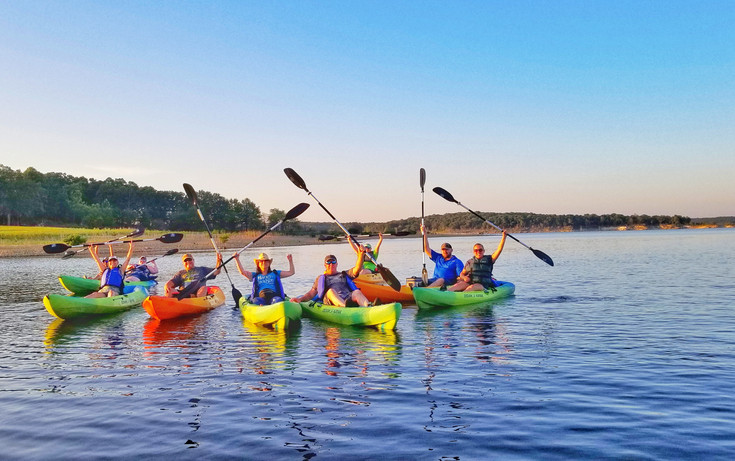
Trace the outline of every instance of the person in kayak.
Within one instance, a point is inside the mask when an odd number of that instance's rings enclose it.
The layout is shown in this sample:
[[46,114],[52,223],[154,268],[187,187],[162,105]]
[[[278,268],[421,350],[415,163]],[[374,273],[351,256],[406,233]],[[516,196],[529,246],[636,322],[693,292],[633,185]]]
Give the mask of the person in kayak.
[[472,259],[468,260],[458,278],[458,282],[447,289],[450,291],[482,291],[490,289],[494,291],[495,285],[492,276],[493,265],[503,250],[507,234],[503,230],[501,239],[494,253],[490,256],[486,255],[483,244],[477,243],[473,246],[473,251],[474,255]]
[[290,253],[286,257],[289,263],[289,270],[285,271],[280,271],[271,269],[271,264],[273,260],[265,253],[261,253],[254,260],[256,265],[255,272],[251,272],[244,269],[239,259],[239,253],[235,253],[234,257],[239,272],[249,280],[252,281],[252,289],[250,299],[250,303],[261,305],[274,304],[285,300],[285,295],[281,280],[283,278],[289,277],[295,274],[293,258]]
[[214,270],[212,279],[217,276],[221,272],[222,255],[217,253],[216,265],[218,269],[201,266],[196,266],[192,255],[187,253],[182,256],[182,261],[184,265],[184,269],[176,273],[166,284],[164,288],[165,296],[169,297],[173,297],[181,290],[194,283],[199,283],[199,289],[189,297],[203,297],[207,295],[206,276]]
[[358,256],[355,266],[347,271],[337,271],[337,257],[330,254],[325,257],[324,262],[325,270],[323,274],[317,277],[311,289],[303,295],[291,298],[291,302],[299,302],[313,300],[327,304],[342,307],[355,307],[359,306],[366,307],[370,305],[369,301],[353,282],[362,270],[366,250],[363,246],[359,246]]
[[146,256],[140,256],[138,264],[130,264],[127,269],[125,275],[126,273],[125,282],[134,281],[146,281],[153,280],[157,277],[158,271],[157,265],[155,261],[148,262]]
[[[360,274],[370,274],[376,272],[376,265],[374,261],[377,261],[378,256],[380,247],[383,241],[383,234],[379,232],[379,239],[376,246],[373,251],[371,244],[365,244],[366,254],[365,259],[363,263],[363,267]],[[355,253],[359,255],[359,246],[354,242],[352,238],[347,238],[350,244]],[[372,257],[372,261],[368,258],[368,254]]]
[[453,255],[453,247],[448,243],[442,243],[441,248],[441,254],[431,249],[428,242],[428,237],[426,228],[422,224],[421,229],[423,235],[423,239],[425,252],[435,264],[433,275],[428,281],[428,287],[441,287],[447,285],[454,285],[456,282],[464,266],[460,259]]
[[116,256],[110,255],[104,264],[99,258],[98,251],[98,245],[93,245],[90,249],[90,253],[97,264],[101,272],[100,283],[100,289],[84,297],[87,298],[99,298],[116,296],[122,294],[124,274],[123,268],[128,266],[133,250],[133,241],[129,242],[129,248],[126,259],[123,265],[121,266]]

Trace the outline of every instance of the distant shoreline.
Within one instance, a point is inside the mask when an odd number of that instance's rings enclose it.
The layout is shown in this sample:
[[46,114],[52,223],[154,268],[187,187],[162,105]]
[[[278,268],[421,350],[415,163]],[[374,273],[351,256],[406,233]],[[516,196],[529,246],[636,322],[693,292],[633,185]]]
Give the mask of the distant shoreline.
[[[134,249],[134,255],[144,254],[153,256],[164,253],[172,248],[177,248],[182,252],[196,252],[211,251],[212,247],[208,235],[204,232],[185,232],[184,240],[176,244],[166,244],[156,241],[143,242],[137,243]],[[293,235],[269,234],[257,243],[253,248],[296,246],[328,244],[344,244],[343,236],[325,241],[309,235]],[[7,257],[20,257],[37,256],[60,257],[63,253],[56,255],[46,255],[42,249],[43,244],[33,243],[8,244],[5,240],[0,246],[0,258]],[[225,256],[230,255],[253,241],[260,233],[256,231],[231,234],[224,243],[216,236],[218,245]],[[622,226],[618,228],[590,229],[575,232],[600,231],[635,231],[669,229],[656,227],[652,229],[642,226]],[[493,233],[474,233],[433,233],[429,236],[447,238],[462,237],[476,235],[488,235]],[[733,226],[699,225],[690,225],[680,229],[725,228],[732,228]],[[114,252],[119,255],[126,251],[126,244],[114,244]],[[540,233],[565,232],[574,232],[570,229],[545,230]],[[386,237],[387,239],[398,238],[418,238],[418,233],[403,237]],[[378,236],[366,237],[359,236],[360,240],[374,239]],[[85,251],[76,257],[89,257]],[[95,241],[105,241],[105,237],[96,237]],[[522,233],[522,231],[511,231],[511,233]],[[116,234],[112,232],[110,238],[114,238]],[[44,243],[55,243],[50,241]]]

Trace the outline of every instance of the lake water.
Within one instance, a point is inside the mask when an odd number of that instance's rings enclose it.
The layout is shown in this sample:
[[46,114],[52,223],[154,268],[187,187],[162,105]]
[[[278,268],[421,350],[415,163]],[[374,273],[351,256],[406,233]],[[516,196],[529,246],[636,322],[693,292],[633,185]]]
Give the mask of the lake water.
[[[97,320],[73,323],[53,320],[40,301],[49,292],[64,293],[56,278],[60,274],[81,275],[95,272],[88,256],[64,260],[54,256],[0,259],[0,459],[134,458],[139,459],[418,459],[423,460],[534,459],[735,459],[735,229],[519,234],[521,241],[552,256],[557,266],[549,267],[510,238],[494,270],[498,279],[516,283],[516,296],[493,305],[428,312],[406,305],[395,332],[343,327],[308,319],[287,335],[244,324],[229,295],[231,288],[224,273],[215,281],[228,293],[228,305],[201,316],[162,322],[151,320],[141,308]],[[284,281],[290,295],[307,292],[327,253],[336,253],[344,270],[355,260],[346,243],[303,247],[256,249],[243,253],[246,262],[265,249],[275,259],[274,268],[286,268],[285,253],[293,253],[298,274]],[[422,260],[420,239],[385,240],[379,259],[401,279],[420,274]],[[459,258],[466,260],[475,241],[483,242],[491,252],[499,240],[497,235],[450,239]],[[178,255],[159,260],[164,281],[181,265]],[[243,293],[249,292],[248,282],[231,267],[232,280]],[[196,255],[199,265],[214,264],[212,253]],[[432,236],[429,243],[437,249],[444,239]]]

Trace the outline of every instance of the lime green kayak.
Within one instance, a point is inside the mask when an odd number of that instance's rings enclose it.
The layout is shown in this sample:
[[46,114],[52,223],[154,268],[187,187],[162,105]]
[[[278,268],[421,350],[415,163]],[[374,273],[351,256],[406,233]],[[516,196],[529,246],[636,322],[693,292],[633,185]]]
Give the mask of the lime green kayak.
[[249,303],[247,297],[242,297],[239,301],[239,307],[244,319],[249,322],[258,325],[271,326],[274,330],[281,331],[286,330],[291,322],[300,320],[302,313],[302,308],[300,304],[289,301],[284,301],[269,305],[258,305]]
[[374,327],[380,330],[393,330],[400,316],[402,308],[401,303],[392,303],[368,307],[340,307],[328,305],[312,301],[308,301],[300,303],[303,310],[304,316],[339,324],[346,325],[365,326]]
[[[100,289],[100,281],[97,279],[90,279],[79,277],[62,275],[58,278],[61,284],[68,291],[77,295],[84,296]],[[150,281],[126,282],[124,286],[140,286],[148,288],[158,284],[154,279]]]
[[55,317],[65,319],[87,316],[102,315],[117,313],[140,305],[144,299],[148,296],[148,290],[144,287],[125,287],[124,294],[116,296],[99,298],[86,298],[75,295],[67,295],[49,294],[43,298],[44,305],[49,313]]
[[515,284],[508,282],[496,281],[495,291],[491,290],[480,291],[460,292],[443,291],[438,288],[433,288],[415,287],[413,290],[414,297],[419,308],[425,309],[472,305],[485,303],[511,296],[515,290]]

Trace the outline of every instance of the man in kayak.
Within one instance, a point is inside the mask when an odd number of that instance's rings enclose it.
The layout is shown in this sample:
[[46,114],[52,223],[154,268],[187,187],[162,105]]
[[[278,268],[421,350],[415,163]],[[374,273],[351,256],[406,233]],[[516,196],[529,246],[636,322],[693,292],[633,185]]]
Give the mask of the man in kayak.
[[140,256],[138,264],[129,264],[126,274],[125,281],[145,281],[154,280],[159,272],[155,261],[148,262],[146,256]]
[[133,242],[130,241],[127,256],[124,263],[121,267],[116,256],[110,255],[104,264],[99,258],[98,251],[98,245],[93,245],[90,249],[90,253],[97,264],[101,272],[100,283],[100,289],[84,297],[89,298],[98,298],[118,296],[122,293],[124,282],[123,283],[124,273],[123,268],[128,266],[133,250]]
[[216,263],[217,269],[200,266],[196,266],[192,255],[187,253],[182,256],[182,261],[184,265],[184,269],[176,273],[166,284],[164,289],[166,297],[173,297],[181,290],[194,283],[199,284],[199,289],[189,297],[203,297],[207,295],[206,278],[207,274],[213,271],[212,278],[216,277],[221,272],[222,255],[218,252]]
[[[379,232],[379,239],[375,248],[373,251],[371,244],[365,244],[366,255],[363,263],[363,267],[360,273],[363,274],[368,274],[375,273],[376,269],[376,265],[373,261],[377,261],[379,250],[383,240],[383,234]],[[359,257],[359,246],[354,242],[352,238],[348,238],[348,241],[355,252]],[[368,257],[369,254],[372,257],[372,262]]]
[[421,225],[421,229],[423,236],[424,246],[425,252],[435,264],[433,277],[428,280],[428,287],[434,287],[455,284],[464,266],[460,259],[453,255],[453,250],[451,245],[445,242],[441,246],[441,254],[431,249],[429,245],[427,232],[425,226]]
[[250,303],[261,305],[274,304],[283,301],[285,297],[281,279],[292,276],[295,272],[292,255],[288,253],[286,257],[289,263],[289,271],[284,271],[272,270],[271,265],[272,261],[266,253],[260,253],[254,261],[256,265],[255,272],[251,272],[244,269],[239,259],[239,253],[235,253],[234,257],[239,272],[249,280],[253,282],[252,286]]
[[327,304],[342,307],[354,307],[359,306],[366,307],[370,305],[369,301],[356,286],[353,281],[360,273],[362,269],[366,250],[364,246],[359,246],[358,256],[355,266],[347,271],[337,271],[337,257],[330,254],[325,257],[324,262],[325,269],[323,274],[317,277],[311,289],[303,295],[291,298],[291,302],[300,302],[312,299]]
[[493,265],[503,249],[507,234],[503,230],[501,239],[494,253],[490,256],[486,255],[483,244],[477,243],[473,246],[473,251],[474,255],[472,259],[468,260],[458,278],[458,282],[447,289],[450,291],[482,291],[490,289],[494,291],[495,285],[492,276]]

